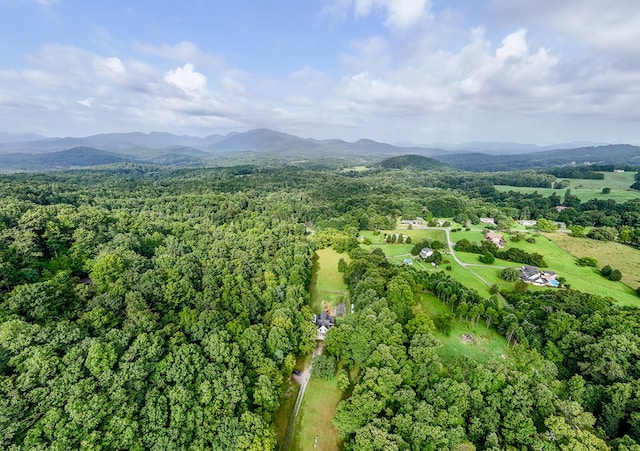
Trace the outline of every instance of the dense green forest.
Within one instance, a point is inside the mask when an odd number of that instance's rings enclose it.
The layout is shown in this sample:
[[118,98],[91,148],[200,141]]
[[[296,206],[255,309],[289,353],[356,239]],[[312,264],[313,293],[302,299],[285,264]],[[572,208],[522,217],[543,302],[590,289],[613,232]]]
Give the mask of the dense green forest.
[[[640,310],[615,306],[615,300],[568,290],[502,293],[505,302],[485,298],[443,273],[390,265],[380,250],[366,251],[358,246],[358,231],[394,228],[397,216],[449,217],[463,225],[491,215],[499,228],[510,228],[518,218],[565,221],[569,227],[595,227],[601,238],[640,246],[640,200],[582,202],[567,192],[552,196],[495,191],[492,177],[515,177],[504,174],[468,174],[450,170],[380,169],[358,172],[241,166],[215,169],[165,169],[127,164],[112,168],[41,174],[16,174],[0,176],[0,447],[6,449],[219,449],[270,450],[278,447],[273,420],[297,357],[312,353],[317,329],[310,320],[309,295],[314,248],[329,246],[350,254],[351,262],[342,268],[355,311],[327,334],[326,351],[359,376],[350,385],[333,421],[350,450],[503,450],[640,450],[640,339],[637,335]],[[460,321],[483,321],[506,337],[514,358],[481,363],[463,357],[448,360],[438,354],[439,342],[434,332],[452,318],[432,319],[411,309],[423,293],[434,293]],[[550,175],[526,175],[546,181]]]

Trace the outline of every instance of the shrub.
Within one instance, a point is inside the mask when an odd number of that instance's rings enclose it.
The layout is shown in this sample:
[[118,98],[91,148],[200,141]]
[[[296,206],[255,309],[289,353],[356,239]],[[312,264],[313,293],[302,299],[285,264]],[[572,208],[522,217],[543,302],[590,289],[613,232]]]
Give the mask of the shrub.
[[487,251],[485,251],[479,258],[479,260],[483,263],[487,264],[491,264],[494,262],[495,258],[492,254]]
[[605,277],[609,277],[611,274],[613,270],[613,268],[609,265],[605,265],[600,271],[602,276],[603,275]]
[[602,194],[610,194],[611,190],[611,188],[607,187],[606,187],[602,189]]
[[621,272],[617,269],[613,269],[609,276],[609,278],[610,280],[615,281],[620,281],[622,277],[622,276]]
[[529,237],[527,237],[526,240],[528,243],[534,244],[536,241],[535,237],[531,236]]
[[640,296],[640,287],[639,287],[635,290],[637,295]]
[[450,271],[452,270],[452,266],[451,265],[447,265],[446,268],[446,270]]
[[598,265],[598,260],[592,257],[581,257],[583,258],[578,258],[576,261],[576,265],[582,267],[586,266],[591,267],[597,267]]
[[520,274],[520,272],[517,268],[509,267],[501,270],[499,277],[503,280],[510,282],[515,281],[520,279],[521,272]]
[[433,322],[437,330],[444,334],[444,335],[449,336],[452,328],[452,322],[454,317],[451,313],[446,313],[441,315],[436,316]]

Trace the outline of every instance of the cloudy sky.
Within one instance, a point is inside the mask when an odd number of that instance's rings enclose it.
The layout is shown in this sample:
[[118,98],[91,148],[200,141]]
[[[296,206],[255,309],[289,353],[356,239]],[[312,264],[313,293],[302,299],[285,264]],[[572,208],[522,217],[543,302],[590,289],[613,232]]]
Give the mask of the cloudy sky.
[[267,127],[305,137],[355,139],[368,138],[394,143],[457,143],[469,141],[511,141],[546,144],[583,140],[640,144],[640,7],[637,0],[223,0],[115,0],[100,2],[81,0],[0,0],[0,131],[35,132],[51,136],[82,136],[97,133],[158,130],[198,136]]

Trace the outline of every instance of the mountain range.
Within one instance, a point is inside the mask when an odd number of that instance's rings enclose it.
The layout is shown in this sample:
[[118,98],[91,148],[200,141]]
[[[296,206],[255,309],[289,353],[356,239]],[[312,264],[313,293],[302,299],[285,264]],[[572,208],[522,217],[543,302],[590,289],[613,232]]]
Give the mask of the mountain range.
[[624,145],[584,146],[549,150],[545,147],[513,143],[471,143],[448,149],[415,146],[401,147],[366,139],[350,142],[338,139],[311,139],[266,129],[256,129],[243,132],[233,132],[226,135],[213,134],[202,138],[161,132],[144,133],[140,132],[101,134],[84,137],[53,138],[32,134],[0,133],[0,171],[15,170],[51,170],[123,163],[135,163],[174,166],[195,166],[242,163],[264,161],[301,164],[312,161],[327,160],[335,164],[370,163],[407,154],[429,157],[456,168],[474,171],[483,171],[537,168],[561,165],[590,163],[640,165],[640,147]]

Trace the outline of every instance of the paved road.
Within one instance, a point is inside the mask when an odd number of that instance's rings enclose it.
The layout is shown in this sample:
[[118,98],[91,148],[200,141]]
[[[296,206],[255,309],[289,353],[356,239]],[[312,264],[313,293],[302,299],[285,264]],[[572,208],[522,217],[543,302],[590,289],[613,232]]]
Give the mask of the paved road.
[[[288,451],[299,411],[308,383],[311,376],[312,364],[303,370],[299,376],[294,374],[292,377],[300,386],[300,388],[296,402],[287,426],[287,429],[282,450],[284,451]],[[324,349],[324,342],[319,340],[313,353],[313,357],[321,355]]]

